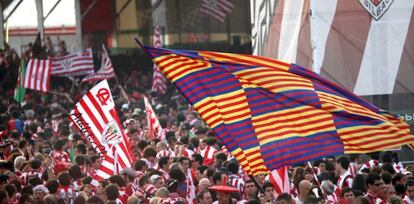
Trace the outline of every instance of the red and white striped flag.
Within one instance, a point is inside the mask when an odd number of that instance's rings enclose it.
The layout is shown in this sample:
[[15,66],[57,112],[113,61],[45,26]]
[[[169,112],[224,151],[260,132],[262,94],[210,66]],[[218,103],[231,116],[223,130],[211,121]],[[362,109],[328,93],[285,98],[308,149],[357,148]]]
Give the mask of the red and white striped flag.
[[51,72],[51,67],[50,60],[40,59],[30,59],[27,65],[25,76],[23,80],[23,87],[26,88],[40,91],[44,92],[48,92],[49,90],[49,84]]
[[94,72],[94,68],[93,57],[91,48],[82,51],[70,54],[65,56],[59,57],[54,57],[50,59],[52,64],[52,70],[51,74],[53,75],[66,76],[76,76],[90,74]]
[[200,12],[205,15],[212,17],[220,21],[220,22],[224,22],[224,21],[228,14],[230,14],[234,6],[234,4],[229,0],[203,0],[200,8]]
[[196,196],[196,190],[195,185],[193,181],[193,177],[191,173],[191,169],[189,167],[187,170],[187,176],[186,174],[187,180],[186,179],[187,187],[187,193],[186,200],[188,204],[192,204],[197,203]]
[[269,179],[275,188],[275,190],[277,193],[278,194],[285,193],[289,193],[290,195],[290,183],[288,171],[289,171],[289,166],[285,166],[283,167],[278,169],[272,170],[270,176],[269,174]]
[[155,112],[154,112],[150,103],[147,97],[145,96],[143,96],[144,100],[146,113],[150,136],[154,139],[155,138],[161,139],[160,140],[165,142],[166,140],[165,135],[163,129],[160,124],[156,116]]
[[131,151],[130,145],[121,127],[120,121],[118,117],[107,80],[104,80],[99,83],[88,92],[76,105],[70,115],[70,119],[80,131],[84,137],[93,147],[103,159],[102,166],[96,173],[95,179],[98,180],[105,179],[117,173],[127,167],[131,167],[134,157]]
[[[152,91],[158,93],[163,94],[166,92],[167,86],[165,77],[162,74],[156,66],[154,63],[153,70],[153,74]],[[160,34],[160,29],[158,24],[156,24],[154,32],[153,42],[153,46],[156,48],[161,48],[162,46]]]
[[82,78],[82,82],[91,82],[100,80],[113,78],[115,77],[115,73],[113,68],[111,60],[106,50],[104,45],[102,45],[101,67],[96,73],[93,73],[87,76],[83,79]]

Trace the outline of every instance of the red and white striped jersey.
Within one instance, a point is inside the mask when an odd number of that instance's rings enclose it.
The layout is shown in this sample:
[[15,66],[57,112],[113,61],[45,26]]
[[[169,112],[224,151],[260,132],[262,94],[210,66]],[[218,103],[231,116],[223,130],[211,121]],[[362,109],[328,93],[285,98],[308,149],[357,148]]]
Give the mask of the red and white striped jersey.
[[330,204],[334,204],[338,203],[339,199],[339,197],[335,194],[337,193],[332,193],[331,195],[327,195],[327,203]]
[[160,204],[173,204],[178,201],[183,201],[185,202],[186,200],[184,198],[180,197],[178,193],[172,192],[174,193],[170,193],[168,198],[165,198],[161,199]]
[[34,177],[38,177],[38,178],[42,179],[42,173],[39,171],[31,171],[27,172],[23,172],[20,177],[20,182],[21,180],[22,185],[27,185],[30,178]]
[[145,161],[146,164],[148,169],[153,168],[153,169],[157,169],[158,165],[155,159],[153,162],[152,162],[144,158],[140,159],[144,161]]
[[167,171],[166,171],[162,169],[158,168],[158,172],[159,171],[163,174],[161,175],[165,182],[166,181],[170,178],[170,177]]
[[348,170],[353,177],[355,177],[358,171],[357,172],[357,168],[355,164],[356,163],[351,162],[349,166]]
[[119,201],[123,204],[127,204],[127,201],[129,196],[126,192],[124,187],[120,187],[122,188],[119,188],[119,196],[117,200],[118,201]]
[[163,157],[166,157],[171,158],[175,156],[175,153],[171,151],[167,150],[162,150],[158,152],[156,156],[157,159],[159,159]]
[[194,153],[195,152],[187,148],[184,148],[182,152],[182,156],[189,158],[191,158]]
[[349,171],[346,171],[346,173],[340,176],[337,183],[337,194],[340,195],[343,188],[347,187],[352,188],[353,177]]
[[372,169],[370,168],[379,166],[379,162],[376,160],[371,160],[369,161],[364,163],[359,170],[358,173],[361,174],[363,173],[362,170],[367,169]]
[[70,161],[70,159],[67,153],[63,151],[53,150],[51,153],[51,155],[55,163],[69,163]]
[[134,194],[139,188],[135,183],[128,183],[125,189],[125,193],[129,196],[128,197]]
[[217,152],[218,154],[218,152],[215,148],[210,146],[209,144],[206,148],[200,151],[201,156],[203,156],[204,160],[204,165],[209,165],[213,164],[215,158],[214,157]]
[[73,201],[75,197],[79,194],[74,188],[73,186],[59,186],[57,190],[57,196],[60,200],[61,199],[65,200],[65,203],[68,204],[73,204]]

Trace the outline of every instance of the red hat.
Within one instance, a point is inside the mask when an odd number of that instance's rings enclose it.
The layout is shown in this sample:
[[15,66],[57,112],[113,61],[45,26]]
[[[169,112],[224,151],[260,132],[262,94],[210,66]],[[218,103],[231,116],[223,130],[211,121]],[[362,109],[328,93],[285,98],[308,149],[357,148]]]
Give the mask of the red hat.
[[229,186],[226,185],[227,177],[228,176],[224,176],[222,179],[222,185],[218,185],[210,187],[207,189],[212,190],[217,192],[228,193],[238,192],[240,191],[236,188]]

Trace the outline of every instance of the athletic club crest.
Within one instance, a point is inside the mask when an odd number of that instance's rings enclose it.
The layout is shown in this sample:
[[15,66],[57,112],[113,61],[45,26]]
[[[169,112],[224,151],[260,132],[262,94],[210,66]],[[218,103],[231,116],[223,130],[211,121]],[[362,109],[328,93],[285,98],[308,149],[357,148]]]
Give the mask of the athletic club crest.
[[379,20],[388,9],[390,7],[394,0],[359,0],[360,3],[365,9],[375,20]]
[[118,144],[120,141],[122,137],[122,135],[121,131],[115,121],[112,120],[106,125],[103,132],[102,133],[102,143],[112,146]]
[[69,60],[64,60],[61,64],[62,68],[67,71],[68,70],[70,70],[72,66],[72,59],[67,59]]

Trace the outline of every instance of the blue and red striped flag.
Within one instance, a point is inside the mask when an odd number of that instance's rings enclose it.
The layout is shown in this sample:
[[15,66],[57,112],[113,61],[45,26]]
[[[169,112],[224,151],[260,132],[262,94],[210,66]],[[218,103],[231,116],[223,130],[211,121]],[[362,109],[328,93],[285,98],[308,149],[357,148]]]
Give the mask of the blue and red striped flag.
[[311,71],[295,65],[263,57],[235,54],[201,51],[187,51],[160,49],[148,47],[144,47],[151,56],[159,69],[170,82],[174,84],[237,159],[246,172],[253,175],[261,173],[268,173],[272,170],[288,165],[292,166],[323,157],[351,153],[363,153],[377,151],[414,142],[414,138],[410,133],[409,126],[400,119],[388,112],[380,109],[361,98],[323,78]]

